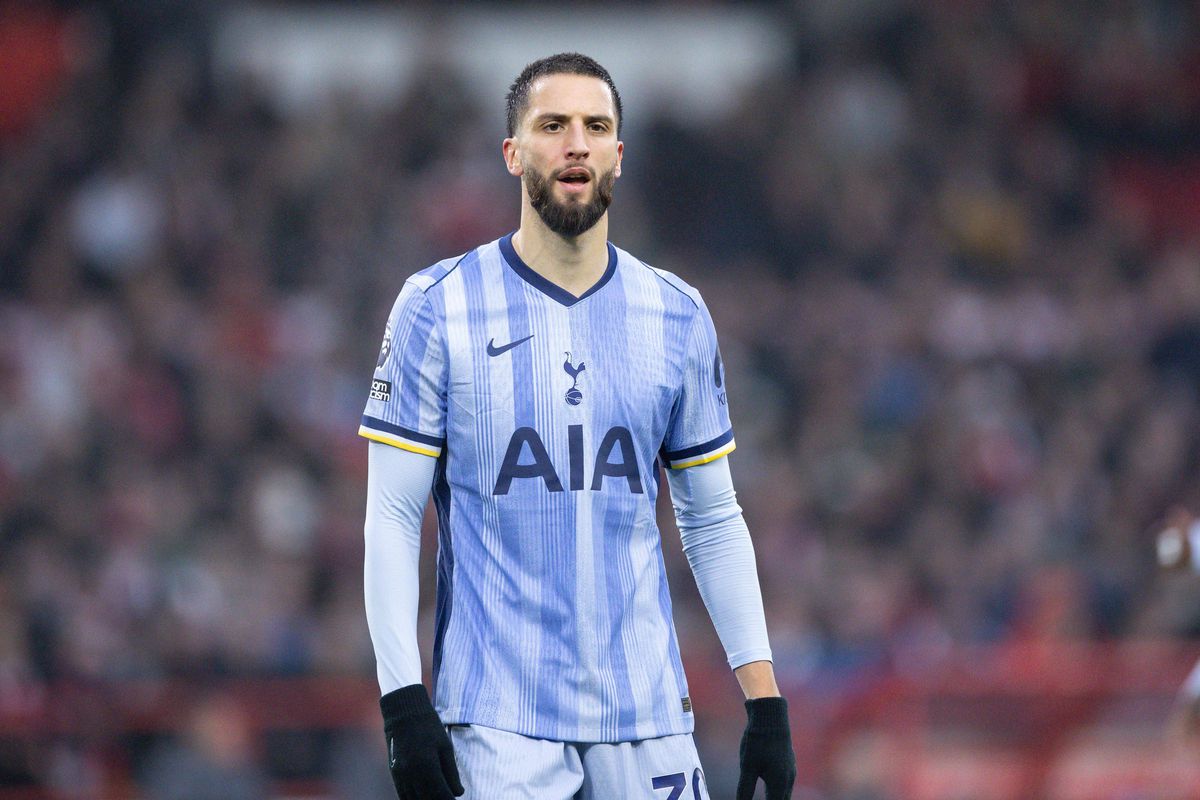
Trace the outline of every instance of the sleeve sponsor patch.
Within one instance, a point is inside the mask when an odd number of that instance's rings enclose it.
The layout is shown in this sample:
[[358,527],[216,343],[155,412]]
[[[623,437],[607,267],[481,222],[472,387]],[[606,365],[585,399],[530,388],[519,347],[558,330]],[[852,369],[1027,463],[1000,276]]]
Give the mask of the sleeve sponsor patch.
[[371,384],[370,399],[386,402],[390,401],[391,397],[392,385],[390,381],[378,379],[373,379]]

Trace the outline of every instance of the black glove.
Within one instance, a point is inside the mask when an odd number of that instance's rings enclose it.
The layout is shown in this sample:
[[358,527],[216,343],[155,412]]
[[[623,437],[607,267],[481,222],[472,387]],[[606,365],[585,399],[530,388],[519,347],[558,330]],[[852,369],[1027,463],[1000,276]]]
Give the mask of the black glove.
[[792,746],[786,700],[781,697],[751,699],[745,702],[749,719],[739,746],[740,776],[736,792],[736,800],[751,800],[759,777],[766,787],[766,800],[790,800],[796,773],[796,762]]
[[391,774],[399,800],[450,800],[464,793],[454,756],[452,744],[423,684],[414,684],[390,692],[380,699]]

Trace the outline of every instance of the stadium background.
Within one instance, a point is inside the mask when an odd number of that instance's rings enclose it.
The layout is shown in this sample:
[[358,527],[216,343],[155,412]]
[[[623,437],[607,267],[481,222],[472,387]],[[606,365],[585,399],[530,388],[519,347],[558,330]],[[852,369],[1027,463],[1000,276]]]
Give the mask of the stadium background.
[[[518,190],[499,160],[503,86],[529,59],[575,48],[606,62],[626,98],[626,161],[613,212],[613,241],[700,287],[722,335],[738,449],[731,462],[758,553],[778,676],[792,704],[802,800],[1200,797],[1200,751],[1166,744],[1161,731],[1173,691],[1200,650],[1200,584],[1155,573],[1150,546],[1155,523],[1173,503],[1200,505],[1200,12],[1195,2],[824,0],[808,3],[567,5],[142,2],[0,2],[0,798],[390,797],[360,588],[365,443],[354,435],[387,311],[406,274],[516,227]],[[698,741],[715,797],[731,796],[742,716],[738,695],[664,512],[665,546],[698,722]]]

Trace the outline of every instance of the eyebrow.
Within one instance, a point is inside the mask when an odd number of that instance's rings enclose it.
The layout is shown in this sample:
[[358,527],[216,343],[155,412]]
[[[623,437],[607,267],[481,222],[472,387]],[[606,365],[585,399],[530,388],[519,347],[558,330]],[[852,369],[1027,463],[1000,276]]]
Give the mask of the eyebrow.
[[[539,115],[533,120],[533,124],[537,124],[550,121],[565,122],[571,118],[571,115],[560,113],[552,113],[548,112]],[[612,117],[608,115],[591,115],[583,117],[585,124],[591,124],[597,122],[601,122],[613,125],[614,121]]]

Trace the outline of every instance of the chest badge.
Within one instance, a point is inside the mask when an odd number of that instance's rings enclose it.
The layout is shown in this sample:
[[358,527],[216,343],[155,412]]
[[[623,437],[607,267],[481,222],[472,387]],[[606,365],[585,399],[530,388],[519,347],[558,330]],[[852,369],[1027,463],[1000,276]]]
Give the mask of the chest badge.
[[566,392],[564,398],[567,403],[572,406],[579,405],[583,398],[582,392],[577,388],[578,378],[579,374],[585,370],[586,366],[582,361],[577,365],[571,364],[571,356],[570,352],[565,352],[566,358],[563,365],[563,369],[572,379],[572,385]]

